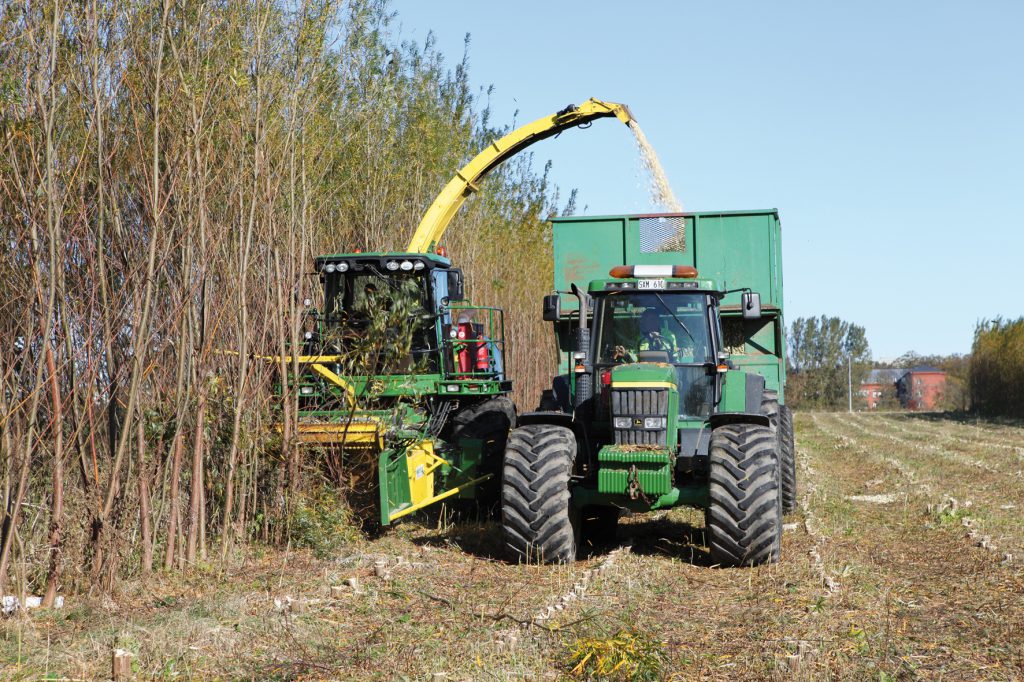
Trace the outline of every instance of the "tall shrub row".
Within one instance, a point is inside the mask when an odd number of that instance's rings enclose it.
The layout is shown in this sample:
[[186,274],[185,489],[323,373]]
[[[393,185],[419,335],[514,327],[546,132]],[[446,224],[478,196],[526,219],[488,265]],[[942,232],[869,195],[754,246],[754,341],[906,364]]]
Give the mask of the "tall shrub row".
[[976,329],[971,356],[969,380],[972,403],[975,409],[984,415],[1024,418],[1024,318],[1013,320],[1000,319],[981,322]]
[[[281,354],[298,345],[305,297],[316,295],[310,264],[315,253],[402,248],[435,192],[470,155],[501,132],[490,124],[485,95],[470,90],[467,59],[448,67],[432,43],[400,42],[387,4],[376,0],[279,0],[198,2],[186,0],[55,0],[0,4],[0,482],[0,594],[14,581],[51,599],[60,591],[112,583],[121,577],[229,558],[248,542],[286,542],[288,517],[315,475],[315,467],[277,422],[290,423],[296,402],[288,395],[281,408],[271,395],[275,369],[250,354]],[[550,280],[549,234],[542,218],[555,209],[556,197],[545,176],[522,157],[488,177],[482,195],[465,206],[450,232],[447,248],[466,271],[473,300],[509,309],[510,366],[519,383],[521,404],[536,397],[550,369],[548,333],[534,312],[542,283]]]

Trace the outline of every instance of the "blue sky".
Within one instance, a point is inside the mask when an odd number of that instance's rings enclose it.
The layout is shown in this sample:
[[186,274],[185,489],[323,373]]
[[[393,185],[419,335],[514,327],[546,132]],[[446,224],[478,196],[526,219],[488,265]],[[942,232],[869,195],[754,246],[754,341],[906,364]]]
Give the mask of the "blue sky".
[[[708,2],[560,3],[525,0],[515,3],[394,0],[403,38],[422,41],[431,29],[452,65],[461,57],[464,34],[471,33],[470,74],[476,86],[495,85],[491,103],[497,122],[526,122],[592,96],[628,104],[660,156],[677,196],[688,211],[778,207],[782,215],[787,317],[832,314],[865,326],[876,358],[889,359],[911,349],[923,354],[968,352],[978,319],[1024,314],[1024,116],[1024,2]],[[562,189],[579,188],[581,208],[592,214],[652,211],[630,133],[619,122],[601,120],[588,130],[573,130],[533,147],[539,161],[553,161],[553,177]]]

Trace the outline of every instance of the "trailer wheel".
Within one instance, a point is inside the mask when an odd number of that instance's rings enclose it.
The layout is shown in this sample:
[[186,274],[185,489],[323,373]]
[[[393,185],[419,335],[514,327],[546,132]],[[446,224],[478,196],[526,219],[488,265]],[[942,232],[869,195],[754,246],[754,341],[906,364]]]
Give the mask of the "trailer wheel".
[[781,473],[780,479],[781,487],[781,505],[783,513],[789,513],[795,511],[797,504],[796,464],[795,460],[796,454],[793,425],[793,416],[789,406],[783,405],[780,408],[780,446],[779,453]]
[[778,459],[776,450],[778,439],[769,427],[750,424],[728,424],[713,430],[710,443],[709,504],[705,518],[711,558],[718,564],[730,566],[751,566],[779,561],[782,526]]
[[778,402],[778,393],[773,390],[766,390],[763,394],[761,405],[761,413],[769,418],[771,428],[775,432],[778,439],[777,450],[780,470],[779,474],[781,489],[781,507],[784,514],[794,511],[796,507],[795,468],[795,453],[793,445],[792,414],[786,406],[781,406]]
[[777,434],[780,432],[779,428],[780,410],[777,391],[771,390],[765,390],[763,393],[760,408],[760,413],[769,419],[771,430]]
[[579,514],[572,511],[569,484],[576,452],[576,442],[573,432],[565,427],[543,424],[521,426],[511,432],[505,453],[501,490],[502,509],[501,520],[506,546],[513,559],[521,562],[570,563],[576,559],[579,530]]

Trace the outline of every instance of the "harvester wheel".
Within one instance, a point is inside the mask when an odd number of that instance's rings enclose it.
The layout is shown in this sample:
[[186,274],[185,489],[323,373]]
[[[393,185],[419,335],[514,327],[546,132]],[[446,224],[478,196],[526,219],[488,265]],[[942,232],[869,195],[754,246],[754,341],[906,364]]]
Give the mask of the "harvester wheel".
[[710,443],[709,506],[706,512],[706,528],[711,556],[716,563],[729,566],[748,566],[777,562],[780,554],[782,525],[777,447],[777,436],[768,427],[750,424],[727,424],[713,430]]
[[516,424],[516,412],[514,403],[509,396],[500,396],[478,403],[461,410],[452,417],[446,430],[442,437],[447,442],[457,445],[461,439],[477,439],[483,442],[483,456],[480,472],[493,474],[493,478],[477,486],[476,501],[482,511],[490,513],[498,501],[502,458],[510,431]]
[[781,473],[780,479],[781,487],[781,504],[783,513],[789,513],[795,511],[797,504],[796,466],[795,458],[796,452],[794,436],[792,411],[785,405],[781,405],[780,410],[780,448],[779,453]]
[[576,559],[579,522],[579,514],[572,511],[569,483],[576,451],[574,432],[565,427],[543,424],[521,426],[511,432],[505,454],[501,491],[502,508],[501,519],[506,546],[513,558],[521,562],[570,563]]

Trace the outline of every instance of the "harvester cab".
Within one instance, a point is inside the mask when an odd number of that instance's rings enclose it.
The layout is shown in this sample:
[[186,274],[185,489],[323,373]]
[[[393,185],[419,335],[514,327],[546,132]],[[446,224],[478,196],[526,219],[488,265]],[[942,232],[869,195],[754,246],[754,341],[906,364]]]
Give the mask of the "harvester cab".
[[496,494],[481,484],[495,477],[508,430],[516,418],[509,394],[512,386],[505,373],[503,312],[498,308],[475,306],[465,300],[462,272],[442,253],[337,253],[315,259],[323,300],[321,308],[310,309],[303,342],[302,371],[291,376],[299,407],[297,433],[299,441],[377,453],[382,524],[387,524],[442,499]]
[[[545,317],[554,323],[563,355],[562,369],[536,412],[520,415],[520,426],[510,436],[504,468],[503,520],[508,548],[522,559],[571,562],[587,531],[609,535],[621,511],[643,512],[685,505],[705,509],[710,552],[717,564],[746,565],[776,561],[780,551],[782,513],[795,507],[794,468],[790,414],[783,406],[785,378],[777,215],[774,211],[733,214],[563,218],[554,220],[556,292],[545,299]],[[591,275],[585,290],[571,279]],[[605,253],[594,244],[612,244]]]

